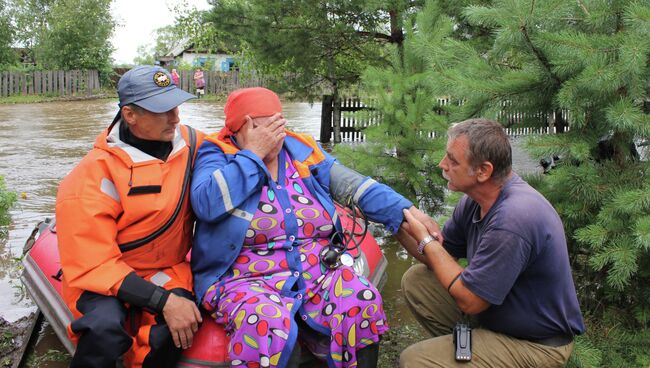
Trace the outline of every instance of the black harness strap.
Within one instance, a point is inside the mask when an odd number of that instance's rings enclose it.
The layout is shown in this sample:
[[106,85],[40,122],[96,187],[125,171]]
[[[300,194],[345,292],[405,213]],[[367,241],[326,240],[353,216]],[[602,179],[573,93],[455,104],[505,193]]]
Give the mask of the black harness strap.
[[188,128],[189,141],[189,153],[181,192],[176,209],[168,221],[161,227],[152,233],[140,239],[125,243],[119,245],[120,250],[124,252],[132,250],[144,245],[152,241],[157,238],[170,228],[177,218],[182,208],[185,196],[188,190],[194,163],[194,156],[196,149],[196,132],[191,126],[185,126]]

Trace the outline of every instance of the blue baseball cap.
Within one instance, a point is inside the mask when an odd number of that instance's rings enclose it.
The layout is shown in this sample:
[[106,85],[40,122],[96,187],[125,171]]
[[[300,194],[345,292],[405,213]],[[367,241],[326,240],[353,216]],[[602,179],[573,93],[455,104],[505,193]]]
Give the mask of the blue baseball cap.
[[156,113],[162,113],[173,109],[189,99],[196,98],[196,96],[184,91],[176,86],[172,81],[171,76],[167,70],[158,66],[145,65],[136,67],[126,72],[119,80],[118,84],[119,108],[129,104],[134,104],[146,110]]

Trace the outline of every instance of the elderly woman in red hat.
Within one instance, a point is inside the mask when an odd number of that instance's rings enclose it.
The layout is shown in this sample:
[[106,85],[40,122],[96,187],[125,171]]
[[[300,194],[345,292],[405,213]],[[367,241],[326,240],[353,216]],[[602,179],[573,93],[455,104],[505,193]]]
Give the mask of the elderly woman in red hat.
[[198,152],[192,182],[191,199],[197,218],[192,260],[196,296],[201,306],[223,325],[230,336],[229,351],[232,367],[297,367],[300,357],[298,340],[316,356],[326,361],[329,367],[376,367],[379,337],[387,330],[381,297],[376,288],[344,262],[345,253],[333,263],[327,255],[332,240],[341,229],[334,202],[352,203],[362,209],[371,220],[382,223],[395,234],[403,220],[402,209],[414,209],[412,203],[388,187],[340,165],[310,137],[286,130],[279,97],[268,89],[256,87],[237,90],[229,95],[225,107],[226,125],[219,133],[208,136]]

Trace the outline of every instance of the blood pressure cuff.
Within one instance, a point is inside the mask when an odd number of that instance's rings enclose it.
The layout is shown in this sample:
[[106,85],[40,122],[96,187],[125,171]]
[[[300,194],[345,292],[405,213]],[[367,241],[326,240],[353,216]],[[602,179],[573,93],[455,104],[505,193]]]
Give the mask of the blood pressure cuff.
[[375,181],[341,164],[333,164],[330,170],[330,193],[335,201],[343,205],[358,204],[358,201],[365,189],[374,183]]
[[139,276],[134,271],[126,276],[118,291],[117,298],[134,306],[144,308],[152,312],[160,314],[171,292],[146,280]]

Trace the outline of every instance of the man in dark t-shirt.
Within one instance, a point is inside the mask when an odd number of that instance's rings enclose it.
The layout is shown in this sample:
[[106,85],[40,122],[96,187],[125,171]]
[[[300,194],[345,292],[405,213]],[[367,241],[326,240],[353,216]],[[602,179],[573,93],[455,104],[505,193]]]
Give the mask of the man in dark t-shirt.
[[[433,338],[411,345],[400,356],[400,367],[446,367],[460,364],[455,359],[451,333],[454,324],[466,313],[472,321],[473,362],[480,366],[535,367],[561,367],[567,362],[573,348],[573,337],[585,331],[572,277],[563,225],[556,211],[546,199],[511,170],[512,155],[508,137],[498,123],[483,119],[471,119],[450,127],[446,154],[439,164],[451,190],[465,193],[441,233],[438,227],[421,222],[406,212],[400,240],[407,250],[423,263],[412,267],[403,276],[402,285],[407,303],[421,324],[432,334]],[[459,258],[467,258],[469,264],[464,268],[455,261]]]

